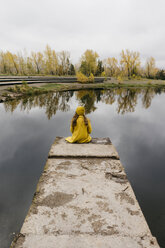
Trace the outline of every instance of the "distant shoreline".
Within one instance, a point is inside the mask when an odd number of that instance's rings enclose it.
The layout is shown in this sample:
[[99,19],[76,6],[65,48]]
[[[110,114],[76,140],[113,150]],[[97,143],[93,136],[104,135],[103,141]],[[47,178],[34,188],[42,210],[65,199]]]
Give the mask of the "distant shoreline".
[[[76,82],[62,83],[57,83],[49,82],[49,80],[41,83],[37,82],[33,82],[33,84],[29,83],[27,87],[23,85],[23,84],[19,82],[20,85],[18,87],[14,85],[12,86],[7,85],[5,86],[1,86],[0,84],[0,102],[3,102],[26,96],[42,94],[50,92],[61,91],[73,90],[98,89],[107,90],[105,89],[122,88],[147,88],[145,87],[152,88],[165,88],[165,80],[142,79],[138,80],[137,79],[127,80],[122,80],[112,79],[99,83],[100,82],[94,83],[80,83]],[[8,79],[8,77],[5,78]]]

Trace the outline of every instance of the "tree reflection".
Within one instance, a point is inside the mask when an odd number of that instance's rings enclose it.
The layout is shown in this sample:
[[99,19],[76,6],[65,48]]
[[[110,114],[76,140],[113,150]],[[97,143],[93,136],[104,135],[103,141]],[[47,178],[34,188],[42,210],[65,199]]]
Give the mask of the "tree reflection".
[[107,90],[103,91],[102,98],[101,96],[101,101],[107,104],[108,104],[112,105],[115,101],[116,94],[116,90],[112,89],[113,90]]
[[148,88],[143,91],[142,101],[143,107],[147,109],[148,108],[150,107],[152,100],[156,93],[154,89],[152,88]]
[[96,95],[96,91],[92,90],[80,90],[82,91],[77,91],[76,94],[77,100],[79,100],[79,104],[82,105],[84,105],[86,114],[88,114],[95,111],[97,109],[95,105],[96,100],[97,102],[97,97],[100,98],[100,94],[98,95]]
[[135,110],[135,108],[137,104],[137,99],[138,95],[135,89],[126,89],[122,90],[120,89],[118,97],[118,103],[117,112],[123,114],[127,112],[134,112]]
[[73,95],[75,93],[71,91],[67,91],[65,92],[58,92],[45,94],[34,96],[27,97],[22,99],[18,99],[10,101],[4,103],[5,109],[7,111],[13,112],[17,107],[19,105],[21,110],[25,110],[28,111],[35,107],[44,108],[47,110],[45,112],[49,120],[53,115],[55,115],[58,110],[65,112],[70,110],[70,106],[68,102]]
[[70,91],[50,93],[34,96],[30,96],[25,98],[12,100],[4,103],[5,110],[12,112],[19,106],[22,111],[27,110],[25,111],[29,111],[35,107],[44,108],[48,119],[55,115],[58,110],[63,112],[70,111],[70,105],[69,101],[74,95],[78,101],[80,105],[84,105],[87,114],[93,112],[98,108],[94,105],[99,102],[111,105],[115,103],[117,104],[117,114],[124,114],[128,112],[134,112],[139,98],[142,102],[142,106],[145,108],[149,108],[151,106],[152,100],[156,94],[161,94],[162,90],[164,92],[165,90],[159,87],[155,88],[133,88],[132,89],[120,88],[105,90],[88,90]]

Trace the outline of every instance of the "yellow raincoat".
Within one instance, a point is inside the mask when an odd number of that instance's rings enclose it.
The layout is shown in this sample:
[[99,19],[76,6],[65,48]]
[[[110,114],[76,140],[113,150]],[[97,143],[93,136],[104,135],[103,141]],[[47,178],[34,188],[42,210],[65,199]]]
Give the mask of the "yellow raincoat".
[[71,123],[70,130],[72,134],[72,136],[66,138],[65,140],[71,143],[76,143],[74,142],[81,143],[86,143],[90,142],[92,138],[91,137],[89,134],[92,130],[91,124],[89,119],[87,119],[88,121],[88,126],[85,125],[84,119],[84,115],[85,111],[84,107],[80,106],[76,109],[76,113],[80,116],[77,118],[76,125],[73,130],[72,123],[71,121]]

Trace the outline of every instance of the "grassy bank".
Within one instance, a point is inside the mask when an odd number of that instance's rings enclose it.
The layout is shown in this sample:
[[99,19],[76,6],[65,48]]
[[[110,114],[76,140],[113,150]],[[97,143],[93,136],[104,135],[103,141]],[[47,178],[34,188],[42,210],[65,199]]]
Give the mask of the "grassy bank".
[[56,83],[38,84],[30,86],[26,82],[22,82],[22,85],[17,85],[9,87],[3,88],[2,91],[0,86],[0,102],[2,102],[25,96],[37,95],[55,91],[77,90],[84,89],[101,89],[122,88],[139,88],[144,87],[165,88],[165,81],[163,80],[150,80],[146,79],[138,80],[125,80],[121,81],[115,79],[111,79],[113,80],[105,81],[102,83],[90,83],[86,84],[82,83]]
[[121,81],[117,80],[114,79],[114,80],[105,81],[104,83],[92,83],[84,84],[80,83],[66,84],[47,84],[40,86],[40,88],[46,90],[51,91],[58,90],[81,89],[104,89],[119,88],[123,87],[124,88],[132,88],[151,87],[161,87],[165,88],[165,81],[161,80],[144,80],[146,79],[140,80],[125,80]]

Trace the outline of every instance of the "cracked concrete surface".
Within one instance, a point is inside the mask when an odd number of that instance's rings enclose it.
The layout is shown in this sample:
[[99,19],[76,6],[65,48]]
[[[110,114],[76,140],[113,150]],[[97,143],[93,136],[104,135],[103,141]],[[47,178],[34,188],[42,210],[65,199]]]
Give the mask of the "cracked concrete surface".
[[[89,144],[73,144],[74,148],[72,155],[76,154],[76,156],[69,157],[70,148],[71,144],[66,143],[63,138],[58,138],[52,146],[47,163],[37,186],[36,192],[27,216],[24,222],[17,241],[13,242],[11,247],[20,248],[90,248],[98,247],[103,248],[155,248],[159,247],[158,243],[151,233],[140,208],[130,184],[127,178],[123,167],[119,159],[116,150],[110,142],[107,144],[107,140],[99,139],[93,143]],[[59,154],[63,143],[64,144],[61,158]],[[94,158],[95,151],[100,151]],[[58,154],[56,159],[55,154]],[[63,155],[66,154],[66,159]]]
[[58,137],[55,141],[51,148],[49,153],[49,157],[112,157],[118,159],[119,159],[118,153],[117,152],[115,148],[112,144],[108,138],[97,139],[95,137],[92,142],[88,143],[81,144],[81,146],[80,148],[80,144],[72,143],[72,144],[65,141],[65,139]]

